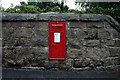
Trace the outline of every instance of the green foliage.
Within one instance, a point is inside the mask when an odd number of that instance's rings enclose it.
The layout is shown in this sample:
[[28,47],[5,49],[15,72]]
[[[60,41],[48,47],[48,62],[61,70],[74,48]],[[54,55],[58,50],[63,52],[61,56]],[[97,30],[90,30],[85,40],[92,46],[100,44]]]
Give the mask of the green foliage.
[[[37,6],[41,9],[41,12],[60,12],[61,10],[61,5],[59,1],[57,0],[55,1],[57,2],[28,2],[28,5],[32,5]],[[65,10],[62,12],[67,12],[69,8],[68,6],[63,6],[63,10]]]
[[[17,13],[34,13],[47,12],[60,12],[61,10],[61,5],[59,1],[60,0],[56,0],[56,2],[28,2],[28,4],[26,4],[23,2],[22,1],[20,6],[17,6],[13,8],[9,8],[4,12]],[[63,6],[63,10],[65,10],[62,12],[68,12],[69,7],[67,6]]]
[[[86,12],[91,13],[98,13],[112,15],[120,15],[120,12],[119,14],[120,10],[120,2],[114,3],[116,2],[112,3],[113,2],[109,3],[111,2],[108,2],[104,3],[87,3],[86,8]],[[87,8],[88,7],[90,8]]]
[[67,12],[72,13],[81,13],[79,10],[71,9]]
[[23,5],[19,6],[17,6],[13,8],[9,8],[5,11],[7,12],[14,13],[38,13],[40,10],[40,8],[36,6]]
[[[120,22],[120,20],[117,17],[120,16],[120,2],[99,2],[99,3],[98,2],[95,2],[93,3],[91,2],[91,3],[81,3],[82,5],[81,6],[82,8],[85,8],[85,11],[83,13],[106,14],[106,15],[110,15]],[[80,4],[80,3],[79,4]]]
[[56,7],[51,8],[51,11],[56,12],[60,12],[60,7],[58,6],[54,6]]

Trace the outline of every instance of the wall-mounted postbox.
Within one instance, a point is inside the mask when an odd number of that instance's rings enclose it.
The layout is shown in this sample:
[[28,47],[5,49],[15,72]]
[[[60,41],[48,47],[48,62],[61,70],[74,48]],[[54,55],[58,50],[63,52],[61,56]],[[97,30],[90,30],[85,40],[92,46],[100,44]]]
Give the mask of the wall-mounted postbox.
[[48,56],[49,60],[65,60],[65,59],[66,54],[65,56],[66,52],[65,54],[66,45],[65,47],[66,43],[66,25],[65,21],[49,21],[49,58]]

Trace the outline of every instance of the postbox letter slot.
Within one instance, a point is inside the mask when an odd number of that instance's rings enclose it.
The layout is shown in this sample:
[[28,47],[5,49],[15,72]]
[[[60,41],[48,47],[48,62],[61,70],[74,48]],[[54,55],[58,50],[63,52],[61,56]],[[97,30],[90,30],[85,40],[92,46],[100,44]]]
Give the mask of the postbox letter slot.
[[56,28],[62,27],[63,26],[52,26]]

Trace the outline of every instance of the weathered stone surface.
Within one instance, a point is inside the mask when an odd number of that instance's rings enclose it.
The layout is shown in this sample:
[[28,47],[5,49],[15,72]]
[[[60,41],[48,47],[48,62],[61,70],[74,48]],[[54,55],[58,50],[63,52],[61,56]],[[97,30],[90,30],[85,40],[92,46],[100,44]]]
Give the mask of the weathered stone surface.
[[38,60],[46,60],[47,59],[48,51],[47,47],[35,47],[31,49],[33,51],[31,51],[33,55],[33,59],[34,58]]
[[32,40],[31,38],[32,42],[31,42],[33,46],[40,46],[47,47],[48,45],[48,31],[46,30],[34,30],[33,33]]
[[64,61],[59,61],[59,67],[58,65],[59,69],[64,70],[70,70],[73,66],[73,59],[67,59]]
[[96,68],[98,66],[103,66],[103,64],[104,66],[103,61],[99,60],[94,60],[90,58],[83,58],[82,60],[78,59],[74,61],[74,63],[73,67],[76,68],[85,68],[83,67]]
[[112,65],[108,65],[110,66],[106,66],[105,69],[107,71],[119,71],[120,65],[115,65],[117,66]]
[[14,37],[14,29],[10,27],[6,28],[7,27],[3,27],[2,30],[2,37],[5,39],[9,39],[10,37]]
[[36,67],[44,67],[45,61],[34,59],[36,60],[30,60],[30,62],[31,66]]
[[69,25],[70,23],[69,27],[72,28],[80,28],[81,29],[86,28],[86,23],[84,22],[77,21],[75,22],[70,22]]
[[118,61],[118,57],[109,57],[103,60],[104,62],[104,64],[105,66],[110,65],[120,65],[120,62]]
[[49,29],[48,24],[48,22],[39,22],[35,23],[36,25],[35,24],[35,29],[40,30],[48,30]]
[[[22,22],[11,22],[10,27],[17,29],[17,28],[22,27],[23,27],[22,24]],[[9,25],[6,26],[9,27]]]
[[101,39],[103,40],[100,40],[101,47],[111,46],[111,47],[115,46],[115,41],[113,40]]
[[120,39],[120,33],[117,32],[117,31],[113,29],[112,32],[112,37],[115,39]]
[[31,39],[27,38],[16,38],[12,41],[14,41],[14,46],[31,46]]
[[2,51],[4,54],[2,55],[4,59],[5,58],[9,58],[14,59],[16,57],[13,55],[15,52],[15,48],[9,47],[11,48],[3,48]]
[[14,36],[18,38],[20,37],[24,38],[28,37],[32,37],[33,35],[32,29],[30,28],[21,27],[14,30]]
[[83,42],[82,40],[83,46],[89,47],[93,47],[100,46],[100,41],[98,40],[84,40]]
[[110,54],[107,49],[103,48],[96,47],[92,48],[88,48],[87,50],[87,54],[85,54],[87,58],[88,57],[94,60],[99,60],[103,59],[107,57],[109,57]]
[[15,59],[18,60],[25,59],[29,59],[33,58],[34,55],[32,53],[31,48],[27,47],[23,47],[19,46],[20,47],[16,47],[15,50]]
[[78,28],[70,28],[67,33],[67,35],[69,38],[76,39],[79,41],[79,40],[84,39],[85,35],[84,31]]
[[[76,71],[83,70],[118,70],[120,67],[115,67],[120,65],[120,39],[118,31],[112,28],[120,28],[118,27],[119,25],[114,21],[107,21],[105,15],[93,14],[79,14],[81,15],[75,14],[65,14],[67,13],[61,14],[55,14],[57,13],[49,14],[10,14],[6,13],[8,14],[3,14],[3,29],[2,27],[3,40],[1,37],[3,49],[3,67],[43,67],[44,70],[48,69],[57,71],[58,70],[72,70]],[[48,60],[49,50],[48,44],[49,28],[48,20],[66,20],[66,59],[63,61],[62,59],[61,61],[57,60]]]
[[98,37],[101,39],[111,39],[112,35],[111,36],[112,32],[111,34],[111,29],[99,29],[98,32]]
[[80,20],[85,21],[105,21],[103,20],[107,17],[105,15],[97,14],[81,14],[80,16]]
[[115,43],[114,44],[115,47],[120,47],[120,40],[114,40]]
[[101,14],[82,14],[78,15],[80,14],[68,13],[58,13],[60,14],[56,13],[58,14],[55,13],[51,14],[52,13],[48,13],[46,14],[47,13],[35,14],[23,14],[13,13],[15,14],[11,13],[13,14],[7,13],[3,13],[2,16],[3,21],[22,21],[33,20],[37,21],[35,20],[44,20],[42,21],[46,20],[44,21],[48,20],[52,20],[50,19],[55,20],[75,20],[90,21],[101,21],[105,20],[106,16]]
[[80,49],[81,45],[81,43],[76,39],[69,39],[68,42],[68,46],[72,48],[75,48]]
[[86,52],[86,48],[84,46],[83,48],[77,49],[70,49],[67,53],[67,57],[70,58],[75,59],[79,58],[84,57],[84,55]]
[[24,46],[22,47],[27,46],[32,46],[31,41],[32,43],[31,39],[27,38],[14,38],[10,37],[9,39],[5,40],[4,40],[3,44],[6,46],[10,46],[8,47],[13,46]]
[[89,39],[87,40],[93,39],[91,40],[96,39],[98,39],[98,30],[96,29],[92,29],[86,28],[88,29],[83,29],[85,37],[84,35],[84,39]]
[[46,60],[45,63],[45,68],[49,69],[50,68],[58,68],[58,66],[59,62],[57,61],[50,61]]
[[1,23],[5,25],[2,25],[2,28],[7,27],[9,28],[11,26],[11,22],[3,22]]
[[113,29],[113,28],[109,23],[105,21],[104,24],[104,28],[107,29]]
[[120,54],[120,48],[115,47],[111,47],[109,48],[110,54],[111,57],[119,56]]
[[104,23],[102,22],[93,22],[95,23],[91,22],[87,22],[86,25],[87,28],[104,28]]
[[[38,22],[33,21],[31,22],[31,21],[23,22],[21,24],[22,27],[26,27],[26,28],[34,28],[35,26],[38,25]],[[37,23],[37,24],[36,24]]]
[[74,59],[80,57],[77,55],[81,55],[80,50],[76,49],[70,49],[69,53],[67,53],[67,56]]

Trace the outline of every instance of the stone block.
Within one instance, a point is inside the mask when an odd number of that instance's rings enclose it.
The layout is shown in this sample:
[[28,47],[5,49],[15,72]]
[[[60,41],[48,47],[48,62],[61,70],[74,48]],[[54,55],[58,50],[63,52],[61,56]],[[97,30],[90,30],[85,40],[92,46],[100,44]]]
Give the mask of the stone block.
[[13,46],[15,45],[15,38],[11,38],[13,37],[9,38],[6,40],[4,40],[4,46],[10,46],[8,47]]
[[120,40],[114,40],[114,46],[116,47],[120,47]]
[[3,48],[2,51],[4,54],[3,53],[2,57],[7,59],[7,58],[11,59],[11,60],[16,58],[16,54],[15,56],[16,53],[15,48]]
[[22,60],[16,60],[15,62],[18,67],[22,67],[26,65],[25,64],[24,59],[20,59]]
[[69,33],[69,38],[75,38],[73,39],[77,38],[77,35],[78,29],[74,28],[70,28]]
[[48,51],[47,47],[33,47],[31,50],[32,53],[34,58],[38,60],[42,60],[43,61],[47,59],[48,55]]
[[86,52],[86,48],[84,46],[83,48],[77,49],[69,49],[69,51],[67,53],[67,58],[77,59],[83,57]]
[[39,21],[35,23],[35,27],[33,27],[37,30],[48,30],[49,29],[48,24],[48,22],[41,22],[43,21],[39,22]]
[[111,39],[112,35],[111,31],[113,30],[110,29],[99,29],[98,32],[98,38],[103,39]]
[[105,66],[105,70],[108,71],[119,72],[119,70],[120,66],[118,65],[107,65],[109,66]]
[[20,46],[15,48],[15,52],[16,58],[15,57],[16,60],[27,59],[32,59],[34,55],[33,54],[31,50],[33,50],[29,47],[22,47]]
[[12,37],[14,37],[14,29],[10,27],[6,28],[7,27],[3,27],[2,30],[2,37],[6,40]]
[[84,35],[84,31],[78,28],[70,28],[67,32],[67,36],[68,38],[72,38],[73,40],[73,38],[79,40],[84,39],[85,33]]
[[73,59],[67,59],[64,61],[59,61],[59,67],[58,65],[59,69],[66,70],[70,70],[73,66]]
[[94,60],[90,58],[85,58],[81,60],[79,60],[79,59],[74,61],[74,63],[73,67],[78,68],[84,68],[85,67],[94,68],[98,66],[103,66],[103,62],[100,60]]
[[94,60],[99,60],[109,57],[110,54],[108,50],[105,48],[93,47],[95,48],[88,48],[87,51],[86,55],[85,53],[86,57],[90,58]]
[[82,61],[78,60],[75,60],[73,66],[75,68],[79,68],[84,67],[82,65]]
[[45,64],[45,68],[49,69],[50,68],[58,68],[59,62],[57,61],[50,61],[46,60],[44,66]]
[[78,22],[70,22],[70,28],[80,28],[81,29],[86,28],[86,23],[85,22],[81,22],[77,21]]
[[19,37],[26,38],[34,36],[33,35],[33,31],[32,33],[33,29],[31,28],[20,27],[20,28],[15,29],[14,32],[14,37],[19,38]]
[[13,28],[17,28],[22,27],[22,22],[11,22],[11,25],[8,25]]
[[13,37],[10,38],[6,40],[4,40],[3,44],[4,42],[4,46],[9,46],[7,47],[16,46],[14,47],[20,46],[24,46],[22,47],[27,46],[25,47],[30,46],[32,46],[32,40],[29,38],[19,38],[21,37],[17,38],[11,38]]
[[28,21],[26,22],[22,22],[21,25],[23,27],[30,28],[34,28],[37,24],[37,22],[35,21]]
[[9,28],[11,24],[11,22],[2,22],[2,28],[6,27]]
[[45,61],[43,60],[39,60],[35,59],[33,60],[28,60],[30,61],[30,65],[34,67],[44,67]]
[[112,57],[119,56],[120,54],[120,48],[118,47],[110,47],[109,50],[111,58]]
[[80,57],[78,55],[82,54],[80,52],[80,50],[76,49],[70,49],[67,54],[67,57],[70,58],[74,59]]
[[98,40],[83,40],[82,42],[83,44],[81,45],[88,47],[97,47],[98,46],[99,48],[100,44],[100,41]]
[[77,32],[77,40],[80,40],[84,39],[86,35],[85,34],[84,30],[82,29],[78,29]]
[[98,30],[96,29],[92,29],[86,28],[88,29],[83,29],[85,37],[84,35],[84,39],[90,39],[88,40],[93,39],[98,39],[98,35],[96,34],[98,34]]
[[81,42],[78,41],[80,40],[74,39],[68,39],[67,44],[68,42],[68,47],[79,49],[80,49],[81,45],[82,47]]
[[120,65],[120,62],[117,60],[120,58],[116,57],[109,57],[103,60],[104,62],[105,67],[106,66],[111,65]]
[[104,28],[107,29],[113,29],[113,28],[108,22],[104,22]]
[[115,41],[113,40],[101,39],[103,40],[100,40],[101,47],[111,46],[111,47],[115,46]]
[[36,30],[35,32],[34,30],[34,35],[33,35],[31,40],[32,40],[31,44],[33,45],[31,46],[40,46],[47,47],[48,45],[48,31],[44,30],[45,31],[40,30]]
[[86,22],[86,27],[89,28],[104,28],[104,22]]
[[69,68],[73,67],[73,59],[68,59],[65,61],[65,65]]
[[27,46],[31,46],[31,39],[27,38],[15,38],[15,41],[14,46],[24,46],[22,47]]
[[115,39],[120,39],[120,33],[114,29],[113,29],[111,33],[112,33],[112,38]]
[[70,29],[71,25],[70,27],[70,22],[68,21],[66,21],[66,30]]

